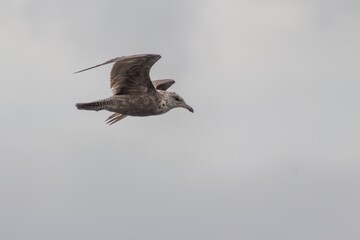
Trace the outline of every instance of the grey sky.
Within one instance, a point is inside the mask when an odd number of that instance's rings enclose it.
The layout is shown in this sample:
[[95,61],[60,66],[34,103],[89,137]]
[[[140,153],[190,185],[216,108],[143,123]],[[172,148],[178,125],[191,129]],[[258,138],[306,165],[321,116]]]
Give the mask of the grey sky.
[[[0,2],[1,55],[0,94],[2,110],[0,132],[0,239],[77,239],[207,239],[269,239],[360,239],[360,113],[359,109],[360,1],[170,1],[166,0],[144,1],[71,1],[19,0]],[[181,95],[195,110],[194,115],[183,109],[175,109],[165,115],[145,118],[128,118],[110,127],[103,122],[111,113],[76,111],[75,103],[99,99],[109,96],[109,66],[76,75],[71,73],[118,56],[156,52],[163,56],[151,71],[152,78],[173,78],[177,83],[170,89]]]

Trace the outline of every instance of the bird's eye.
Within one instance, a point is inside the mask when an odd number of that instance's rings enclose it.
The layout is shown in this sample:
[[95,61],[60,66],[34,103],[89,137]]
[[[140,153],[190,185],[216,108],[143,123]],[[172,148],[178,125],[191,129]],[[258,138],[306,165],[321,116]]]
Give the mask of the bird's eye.
[[179,97],[175,96],[174,99],[177,101],[181,101]]

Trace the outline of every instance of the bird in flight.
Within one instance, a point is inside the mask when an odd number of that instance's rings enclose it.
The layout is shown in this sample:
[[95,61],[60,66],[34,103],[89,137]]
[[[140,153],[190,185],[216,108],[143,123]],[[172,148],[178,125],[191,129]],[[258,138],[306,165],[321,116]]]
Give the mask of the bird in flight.
[[115,113],[107,118],[106,122],[110,125],[115,123],[121,120],[127,116],[147,116],[163,114],[174,108],[181,107],[193,112],[193,108],[186,103],[183,98],[174,92],[165,91],[176,82],[171,79],[164,79],[151,81],[149,74],[151,68],[162,56],[154,54],[143,54],[139,55],[126,56],[115,58],[98,65],[75,72],[78,73],[111,63],[114,63],[110,74],[110,85],[113,95],[108,98],[87,103],[77,103],[76,106],[78,110],[94,110],[92,111],[106,110]]

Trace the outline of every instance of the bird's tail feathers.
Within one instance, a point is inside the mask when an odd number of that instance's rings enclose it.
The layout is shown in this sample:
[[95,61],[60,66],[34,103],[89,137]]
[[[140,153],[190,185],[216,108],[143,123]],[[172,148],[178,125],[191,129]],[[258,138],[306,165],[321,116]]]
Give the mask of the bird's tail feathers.
[[102,102],[100,101],[94,101],[96,102],[84,103],[77,103],[76,105],[77,109],[82,110],[91,110],[96,111],[103,110],[104,108],[104,106]]

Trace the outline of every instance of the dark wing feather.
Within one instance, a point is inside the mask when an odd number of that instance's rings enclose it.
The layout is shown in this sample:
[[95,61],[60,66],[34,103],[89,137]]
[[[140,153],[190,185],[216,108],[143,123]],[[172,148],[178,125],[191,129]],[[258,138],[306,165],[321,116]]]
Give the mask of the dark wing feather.
[[101,64],[99,64],[95,66],[91,67],[75,72],[73,73],[75,74],[89,70],[97,67],[105,65],[111,63],[112,63],[117,61],[122,58],[120,57],[121,58],[116,58],[109,60]]
[[156,80],[152,81],[152,82],[154,86],[157,90],[161,90],[165,91],[172,86],[175,82],[174,80],[170,79],[163,79],[159,80]]

